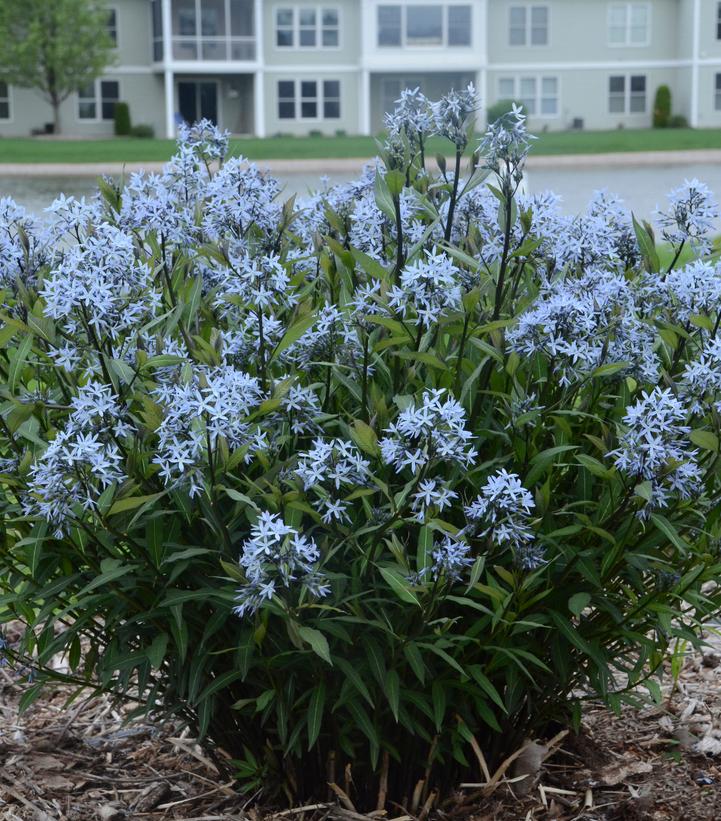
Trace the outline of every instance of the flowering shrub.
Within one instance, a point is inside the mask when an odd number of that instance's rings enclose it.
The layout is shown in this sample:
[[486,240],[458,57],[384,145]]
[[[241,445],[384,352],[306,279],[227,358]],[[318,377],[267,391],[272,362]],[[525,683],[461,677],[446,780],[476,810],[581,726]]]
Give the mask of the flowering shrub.
[[[226,159],[227,137],[204,122],[182,133],[177,154],[160,175],[133,174],[123,189],[106,180],[90,203],[62,197],[49,208],[53,220],[43,225],[7,199],[0,202],[2,393],[2,618],[28,625],[21,640],[2,644],[9,664],[40,679],[25,693],[28,704],[48,676],[102,689],[136,703],[138,712],[180,717],[229,754],[243,786],[293,800],[317,797],[350,766],[356,805],[375,807],[378,793],[403,804],[415,790],[445,794],[477,768],[474,748],[493,761],[554,720],[568,720],[591,694],[617,707],[640,683],[657,693],[654,677],[675,640],[696,641],[698,623],[718,610],[721,265],[706,256],[718,212],[709,191],[695,180],[678,189],[657,221],[669,246],[657,247],[652,227],[632,219],[614,197],[601,192],[579,217],[565,216],[553,195],[522,192],[523,165],[531,143],[520,110],[492,125],[464,168],[476,102],[470,89],[431,105],[418,91],[403,96],[378,163],[354,183],[330,187],[302,202],[282,201],[278,183],[241,158]],[[436,176],[425,169],[425,141],[434,132],[450,139],[456,159]],[[694,262],[677,267],[685,246],[697,249]],[[57,653],[66,655],[66,673],[49,668]]]

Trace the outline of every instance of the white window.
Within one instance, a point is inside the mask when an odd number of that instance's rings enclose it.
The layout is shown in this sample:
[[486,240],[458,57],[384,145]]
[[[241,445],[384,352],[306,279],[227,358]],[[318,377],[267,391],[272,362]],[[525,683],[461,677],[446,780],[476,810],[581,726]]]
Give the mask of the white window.
[[254,26],[254,0],[171,0],[172,54],[176,60],[208,60],[213,61],[228,60],[241,61],[254,60],[256,56]]
[[282,120],[316,120],[325,119],[330,120],[339,119],[341,115],[341,105],[340,80],[330,80],[302,79],[300,80],[282,80],[278,82],[278,118]]
[[716,39],[721,41],[721,2],[718,2],[716,8]]
[[[715,110],[721,111],[721,73],[715,73]],[[1,115],[1,109],[0,112]]]
[[11,111],[10,88],[7,82],[0,81],[0,120],[6,121],[11,119]]
[[549,9],[547,5],[512,5],[509,9],[509,45],[514,46],[543,46],[548,45],[549,39],[548,31],[549,27]]
[[78,119],[83,120],[114,120],[115,106],[119,99],[119,82],[112,80],[97,80],[78,90]]
[[623,114],[642,114],[646,112],[647,105],[646,100],[646,90],[647,84],[645,75],[614,75],[609,78],[609,112]]
[[117,48],[118,44],[118,35],[117,12],[115,8],[109,8],[107,14],[107,32],[113,46]]
[[613,3],[609,5],[608,14],[608,41],[610,46],[649,46],[650,17],[651,15],[650,4],[646,2],[631,2],[629,3]]
[[410,5],[390,4],[379,5],[377,9],[377,43],[379,47],[467,47],[471,47],[472,11],[470,4],[419,4]]
[[519,76],[517,77],[500,77],[498,83],[498,100],[511,100],[524,106],[529,116],[544,118],[553,118],[559,116],[559,81],[557,76]]
[[301,7],[276,7],[275,14],[276,46],[280,48],[338,48],[340,44],[340,13],[338,7],[308,6]]

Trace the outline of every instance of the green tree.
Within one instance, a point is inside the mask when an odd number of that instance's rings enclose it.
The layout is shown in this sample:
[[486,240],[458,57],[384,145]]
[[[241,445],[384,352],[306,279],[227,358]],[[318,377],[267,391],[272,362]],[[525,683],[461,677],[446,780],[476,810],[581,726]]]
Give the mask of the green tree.
[[55,132],[61,132],[60,106],[69,95],[94,80],[111,61],[113,44],[107,30],[108,10],[100,0],[3,0],[0,4],[0,79],[17,86],[37,89],[53,108]]

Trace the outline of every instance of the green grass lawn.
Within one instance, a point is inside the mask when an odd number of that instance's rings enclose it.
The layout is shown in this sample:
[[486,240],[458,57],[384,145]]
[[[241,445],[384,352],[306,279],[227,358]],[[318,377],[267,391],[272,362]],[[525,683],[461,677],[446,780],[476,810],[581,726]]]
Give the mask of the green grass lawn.
[[[174,141],[124,138],[89,140],[53,140],[29,138],[0,138],[0,163],[73,163],[164,161],[171,157]],[[700,129],[630,130],[555,132],[540,135],[532,153],[538,155],[551,155],[659,150],[721,148],[721,129]],[[237,138],[232,141],[232,154],[241,153],[251,159],[290,159],[367,158],[375,155],[375,141],[369,137],[346,136],[342,137],[305,137]],[[449,144],[444,140],[433,140],[428,153],[452,153]]]

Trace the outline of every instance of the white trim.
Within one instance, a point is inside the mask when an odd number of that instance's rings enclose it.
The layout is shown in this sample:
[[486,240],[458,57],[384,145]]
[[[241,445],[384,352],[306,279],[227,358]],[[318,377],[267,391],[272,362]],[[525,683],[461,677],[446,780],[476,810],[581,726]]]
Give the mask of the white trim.
[[355,73],[359,73],[359,66],[355,64],[347,64],[343,65],[329,64],[301,65],[288,64],[278,65],[273,64],[264,66],[264,70],[269,74],[283,73],[284,74],[296,74]]
[[265,74],[260,70],[255,72],[253,82],[254,118],[254,125],[253,130],[256,137],[262,138],[266,136],[265,90],[264,86],[265,82]]
[[693,8],[692,49],[691,86],[690,117],[690,123],[691,127],[697,127],[699,123],[699,67],[700,45],[700,0],[694,0]]
[[7,97],[0,97],[0,100],[7,101],[8,107],[8,117],[4,118],[0,117],[0,123],[5,124],[14,122],[14,109],[13,86],[9,83],[6,82],[7,92]]
[[[316,76],[312,78],[302,78],[288,77],[274,78],[275,92],[275,120],[279,123],[305,123],[328,124],[341,123],[343,116],[343,83],[341,78]],[[280,98],[278,85],[282,82],[292,82],[294,86],[294,108],[295,114],[294,118],[281,117],[279,111]],[[326,98],[323,92],[323,84],[327,81],[339,83],[339,93],[338,97],[339,111],[339,117],[325,117],[323,113]],[[303,117],[301,113],[303,100],[301,95],[302,89],[299,84],[310,81],[316,83],[316,97],[307,100],[315,99],[317,117]]]
[[264,64],[264,24],[262,0],[254,0],[254,28],[256,39],[256,58],[259,68],[254,72],[253,83],[253,126],[254,136],[262,138],[266,136],[265,82],[265,75],[263,69],[259,67]]
[[[607,46],[610,48],[645,48],[650,46],[651,42],[652,20],[652,7],[650,2],[609,2],[607,10]],[[631,26],[632,8],[636,6],[643,6],[646,10],[646,34],[645,41],[641,43],[634,43],[631,39]],[[610,38],[611,26],[611,16],[613,8],[624,8],[626,17],[625,22],[625,41],[621,43],[612,43]]]
[[171,139],[175,139],[176,135],[175,112],[175,91],[174,76],[171,69],[167,68],[164,71],[164,93],[166,138]]
[[[103,100],[102,93],[102,82],[113,82],[117,84],[118,88],[118,96],[115,103],[123,101],[122,92],[122,85],[120,79],[116,77],[111,79],[104,77],[98,77],[93,82],[94,91],[95,117],[92,118],[80,117],[80,108],[81,100],[79,91],[75,92],[76,106],[75,110],[76,120],[79,124],[89,124],[110,123],[114,122],[114,117],[110,118],[103,118],[102,113]],[[82,98],[82,102],[90,102],[90,98]]]
[[[550,47],[551,15],[550,3],[513,2],[508,8],[507,25],[507,41],[508,47],[513,49],[520,48],[542,49]],[[542,44],[532,44],[532,8],[545,8],[547,16],[546,19],[546,42]],[[524,8],[526,13],[525,26],[525,42],[521,44],[515,44],[511,43],[511,13],[514,8]]]
[[[272,44],[274,52],[285,53],[291,53],[295,52],[306,53],[316,51],[324,53],[343,50],[343,10],[341,6],[330,3],[308,3],[300,5],[278,2],[271,8],[272,30]],[[316,20],[315,24],[316,46],[301,46],[300,41],[300,10],[315,10]],[[282,9],[291,11],[293,17],[292,22],[293,46],[278,46],[277,35],[278,28],[277,19],[277,12]],[[336,11],[338,18],[338,44],[334,46],[325,46],[321,43],[324,27],[322,23],[322,13],[327,10]]]
[[218,75],[253,74],[254,72],[263,68],[257,61],[250,62],[240,61],[204,61],[200,60],[176,61],[174,60],[169,63],[175,73],[192,74],[213,74]]
[[[534,70],[539,71],[618,70],[622,73],[626,70],[644,69],[648,70],[670,68],[690,67],[693,62],[689,59],[681,59],[677,60],[643,60],[583,62],[546,62],[524,63],[520,62],[508,63],[492,63],[487,66],[492,71],[511,71]],[[711,62],[713,64],[721,64],[721,57]]]
[[359,130],[361,135],[371,136],[371,124],[371,94],[370,73],[367,69],[361,70],[360,79],[359,108]]
[[105,69],[105,74],[133,74],[142,75],[155,73],[157,71],[152,66],[130,65],[127,66],[119,65],[109,66]]
[[167,139],[174,139],[176,135],[175,112],[175,87],[172,66],[171,41],[172,32],[171,25],[171,0],[161,0],[161,25],[163,48],[165,120],[166,135]]

